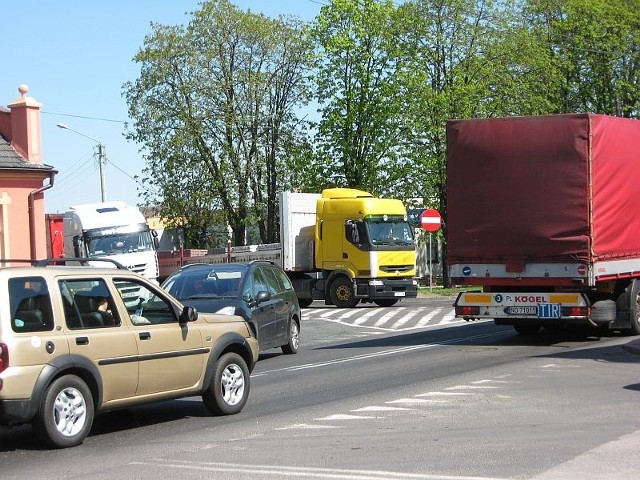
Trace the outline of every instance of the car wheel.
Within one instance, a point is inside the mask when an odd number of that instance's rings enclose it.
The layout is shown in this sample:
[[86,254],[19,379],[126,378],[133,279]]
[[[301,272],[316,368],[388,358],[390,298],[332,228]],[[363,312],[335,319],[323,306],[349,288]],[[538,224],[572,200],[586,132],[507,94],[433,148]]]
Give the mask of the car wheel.
[[66,448],[81,444],[89,433],[93,422],[94,414],[93,398],[89,389],[85,382],[75,375],[66,375],[55,380],[46,390],[33,424],[33,429],[37,438],[45,444],[57,448]]
[[294,317],[290,321],[289,338],[288,343],[282,346],[283,353],[288,354],[293,354],[297,353],[299,346],[299,327],[298,323]]
[[398,301],[398,299],[376,299],[378,300],[374,300],[374,303],[381,307],[389,307],[395,305]]
[[359,299],[355,297],[352,284],[346,277],[340,277],[333,281],[330,287],[330,299],[333,304],[340,308],[350,308],[354,307],[359,303]]
[[240,355],[231,352],[221,356],[216,363],[214,373],[214,377],[209,387],[203,394],[203,401],[206,408],[212,413],[218,415],[229,415],[239,413],[244,406],[248,398],[250,387],[250,376],[248,368],[245,361]]

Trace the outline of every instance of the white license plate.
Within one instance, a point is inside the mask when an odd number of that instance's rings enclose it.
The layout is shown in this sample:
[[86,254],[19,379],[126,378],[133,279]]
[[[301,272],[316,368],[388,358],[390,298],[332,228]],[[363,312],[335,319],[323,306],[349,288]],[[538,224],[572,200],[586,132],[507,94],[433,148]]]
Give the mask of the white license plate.
[[511,306],[507,308],[507,314],[512,315],[537,315],[538,311],[537,306]]
[[397,297],[403,297],[405,296],[405,292],[394,292],[394,296]]

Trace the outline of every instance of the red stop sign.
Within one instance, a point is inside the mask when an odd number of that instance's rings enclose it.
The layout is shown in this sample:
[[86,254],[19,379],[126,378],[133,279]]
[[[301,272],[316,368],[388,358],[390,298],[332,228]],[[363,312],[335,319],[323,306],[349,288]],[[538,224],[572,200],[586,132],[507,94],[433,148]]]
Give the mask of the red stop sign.
[[434,209],[425,209],[420,216],[421,225],[423,229],[429,232],[434,232],[440,229],[442,221],[441,217],[438,211]]

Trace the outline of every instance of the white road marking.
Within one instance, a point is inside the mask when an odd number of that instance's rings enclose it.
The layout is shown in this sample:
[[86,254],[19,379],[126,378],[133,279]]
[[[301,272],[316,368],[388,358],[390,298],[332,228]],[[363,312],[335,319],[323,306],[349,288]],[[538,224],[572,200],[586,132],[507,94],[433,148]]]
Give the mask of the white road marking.
[[354,308],[348,309],[330,308],[321,313],[317,314],[311,310],[303,310],[303,319],[310,320],[322,320],[349,326],[380,330],[386,332],[404,331],[414,329],[419,329],[463,321],[455,317],[454,308],[446,307],[417,307],[409,309],[408,307],[368,307],[364,308]]
[[436,391],[438,392],[429,392],[421,394],[416,395],[417,397],[432,396],[470,396],[475,395],[475,393],[465,392],[442,392]]
[[326,421],[347,420],[356,420],[369,419],[373,419],[377,418],[377,417],[342,414],[331,415],[326,417],[315,419],[317,421]]
[[398,403],[405,404],[431,404],[446,403],[446,400],[438,400],[418,398],[400,398],[402,399],[392,400],[384,403],[390,404],[394,404]]
[[398,330],[410,320],[414,317],[420,313],[420,309],[414,309],[403,316],[391,326],[394,330]]
[[337,480],[508,480],[504,478],[489,477],[437,475],[374,470],[323,468],[277,465],[255,465],[218,462],[194,461],[171,459],[154,458],[147,461],[141,461],[131,462],[130,465],[145,465],[164,468],[171,468],[184,471],[221,472],[226,472],[250,475],[254,478],[317,478]]
[[411,411],[416,409],[412,409],[403,407],[377,406],[367,406],[369,407],[364,407],[352,410],[350,411],[354,412],[358,412],[363,411],[361,412],[371,411],[375,412],[380,411]]
[[470,382],[474,384],[489,383],[511,383],[513,382],[503,380],[485,379],[486,380],[481,380]]
[[469,385],[457,385],[459,386],[447,387],[447,390],[457,390],[476,389],[496,389],[500,387],[494,386],[489,386]]
[[430,321],[442,312],[442,308],[438,308],[438,309],[432,311],[423,316],[416,324],[416,327],[422,327],[432,322]]
[[300,424],[295,424],[283,427],[275,428],[275,430],[282,430],[303,429],[322,429],[343,428],[336,426],[330,425],[326,425],[310,424],[302,423]]

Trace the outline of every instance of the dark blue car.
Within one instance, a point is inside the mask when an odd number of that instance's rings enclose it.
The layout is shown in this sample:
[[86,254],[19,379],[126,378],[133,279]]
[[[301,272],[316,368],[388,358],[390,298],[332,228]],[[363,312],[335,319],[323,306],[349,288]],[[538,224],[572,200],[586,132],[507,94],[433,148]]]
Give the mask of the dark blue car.
[[171,275],[162,283],[162,287],[184,304],[194,306],[199,312],[216,313],[242,316],[249,324],[258,340],[261,352],[271,348],[282,348],[283,353],[292,354],[298,351],[301,314],[300,306],[289,278],[280,268],[271,262],[261,261],[255,261],[247,263],[204,264],[193,264],[187,265]]

